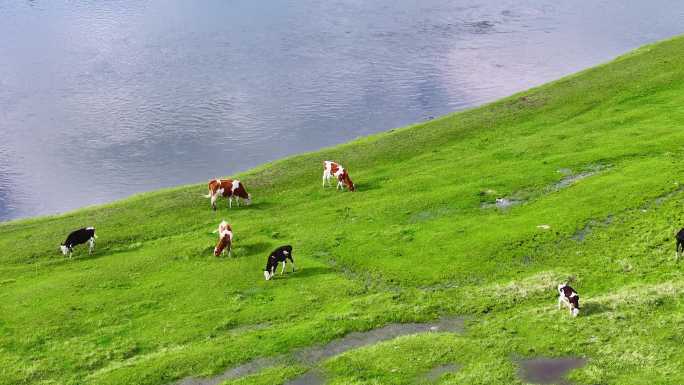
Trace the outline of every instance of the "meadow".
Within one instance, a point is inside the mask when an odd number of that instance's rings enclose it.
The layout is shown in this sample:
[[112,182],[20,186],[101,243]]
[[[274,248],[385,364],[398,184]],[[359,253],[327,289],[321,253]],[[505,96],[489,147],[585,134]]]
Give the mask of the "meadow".
[[[529,357],[585,357],[588,364],[571,372],[568,379],[577,384],[684,384],[684,261],[675,259],[674,232],[684,226],[682,181],[684,160],[684,37],[642,47],[605,64],[477,108],[274,162],[238,175],[254,198],[251,206],[229,209],[222,199],[217,212],[210,210],[204,183],[137,195],[125,200],[61,215],[0,223],[0,384],[170,384],[187,377],[210,376],[257,358],[283,356],[285,361],[225,384],[281,384],[314,368],[331,384],[521,384],[517,361]],[[464,317],[464,331],[410,334],[349,351],[312,364],[295,360],[291,352],[392,323],[426,322],[447,316]],[[265,282],[262,273],[269,251],[282,244],[292,244],[298,270]],[[322,160],[336,160],[348,168],[359,191],[353,193],[321,188]],[[69,260],[57,249],[71,229],[95,225],[99,239],[92,257],[81,246]],[[556,308],[556,285],[567,281],[580,293],[582,311],[577,319]],[[223,218],[231,222],[235,236],[233,257],[214,258],[215,228]],[[458,369],[430,381],[423,377],[432,367],[453,363]],[[509,199],[511,206],[497,207],[496,198]]]

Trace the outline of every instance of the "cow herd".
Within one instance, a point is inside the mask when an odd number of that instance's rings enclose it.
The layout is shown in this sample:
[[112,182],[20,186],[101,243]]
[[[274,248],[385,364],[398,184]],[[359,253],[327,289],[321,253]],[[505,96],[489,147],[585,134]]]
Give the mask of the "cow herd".
[[[248,206],[251,202],[251,194],[247,193],[244,183],[236,179],[225,179],[217,178],[208,182],[208,193],[204,198],[210,198],[212,210],[217,210],[216,202],[219,197],[227,198],[229,209],[234,199],[239,208],[241,199]],[[89,254],[92,254],[95,244],[95,227],[86,227],[71,232],[60,246],[60,249],[65,256],[71,257],[75,246],[87,243],[89,244]],[[296,271],[292,251],[292,246],[285,245],[276,248],[268,257],[264,273],[265,280],[270,280],[275,274],[275,270],[278,264],[282,263],[281,275],[283,274],[288,259],[292,265],[292,272]],[[337,189],[346,187],[350,191],[355,191],[355,186],[349,176],[348,171],[339,164],[331,161],[324,161],[323,182],[324,188],[326,183],[330,184],[330,178],[335,177],[337,181]],[[214,255],[218,257],[225,253],[230,257],[233,244],[233,229],[224,219],[213,233],[218,233],[218,241],[214,249]]]
[[[232,208],[233,199],[239,207],[241,198],[248,206],[251,202],[251,194],[247,193],[244,183],[236,179],[222,179],[218,178],[208,182],[209,193],[204,197],[211,199],[211,208],[216,211],[216,202],[219,196],[228,199],[228,207]],[[337,190],[346,188],[350,191],[355,191],[356,187],[352,181],[347,170],[338,163],[330,161],[323,161],[324,168],[322,177],[323,187],[330,184],[330,180],[334,177],[337,181]],[[277,248],[269,254],[263,273],[266,280],[273,278],[278,264],[282,263],[281,275],[283,275],[288,259],[292,265],[292,272],[296,271],[292,251],[292,246],[285,245]],[[86,227],[71,232],[60,246],[62,253],[71,257],[75,245],[89,243],[89,254],[91,254],[94,248],[96,236],[94,227]],[[218,233],[218,241],[214,249],[214,255],[218,257],[224,253],[231,255],[233,240],[233,233],[231,225],[223,219],[214,233]],[[564,305],[568,308],[573,318],[579,314],[579,295],[575,290],[566,284],[559,284],[558,289],[558,308]],[[684,252],[684,227],[676,235],[676,259]]]

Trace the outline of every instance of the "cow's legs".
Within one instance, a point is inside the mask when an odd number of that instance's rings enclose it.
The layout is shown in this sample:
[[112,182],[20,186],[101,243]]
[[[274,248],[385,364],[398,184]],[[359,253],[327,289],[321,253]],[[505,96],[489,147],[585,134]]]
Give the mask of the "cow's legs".
[[563,297],[561,296],[559,296],[558,301],[558,310],[561,310],[561,306],[563,301]]
[[289,257],[291,258],[289,258],[292,264],[292,268],[293,270],[291,271],[295,272],[295,266],[293,258]]
[[95,242],[94,238],[90,238],[89,243],[89,255],[92,255],[92,252],[94,248]]
[[286,262],[285,259],[282,263],[281,275],[284,274],[285,269],[286,265]]
[[326,187],[326,181],[329,186],[330,184],[330,180],[332,176],[333,175],[326,170],[323,174],[323,187]]
[[211,197],[211,206],[214,211],[216,210],[216,204],[217,194],[212,194]]
[[232,208],[232,196],[228,197],[228,202],[229,208]]

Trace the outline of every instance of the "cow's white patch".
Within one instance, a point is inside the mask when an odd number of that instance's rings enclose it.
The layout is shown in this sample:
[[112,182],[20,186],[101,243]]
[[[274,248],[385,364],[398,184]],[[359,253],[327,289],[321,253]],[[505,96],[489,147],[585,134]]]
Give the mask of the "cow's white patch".
[[61,244],[60,249],[64,256],[68,255],[69,251],[68,247],[67,247],[63,245],[62,246]]
[[95,228],[93,227],[87,227],[86,230],[95,230]]
[[283,252],[286,256],[287,255],[290,253],[286,250],[283,250]]
[[574,292],[568,297],[572,298],[577,296],[577,293]]
[[238,189],[240,185],[240,181],[238,180],[233,180],[232,185],[231,192],[233,192],[233,193]]
[[574,309],[573,307],[572,312],[573,317],[576,317],[579,313],[579,309],[575,308]]
[[223,195],[224,191],[224,189],[223,188],[219,188],[216,193],[215,195]]

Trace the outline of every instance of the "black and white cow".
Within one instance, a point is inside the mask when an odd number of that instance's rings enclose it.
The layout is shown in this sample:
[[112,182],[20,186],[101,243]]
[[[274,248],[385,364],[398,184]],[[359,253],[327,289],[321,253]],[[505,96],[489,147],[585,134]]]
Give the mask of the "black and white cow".
[[295,272],[295,266],[292,254],[292,246],[288,245],[284,245],[277,248],[270,254],[268,258],[266,267],[264,271],[264,275],[266,280],[270,280],[274,276],[278,263],[282,262],[283,264],[281,272],[281,276],[284,272],[286,263],[286,260],[290,260],[292,264],[292,271]]
[[96,235],[95,234],[95,227],[88,227],[76,230],[70,233],[65,241],[61,244],[60,248],[63,254],[70,257],[75,246],[80,244],[89,243],[89,254],[91,254],[94,248]]
[[683,251],[684,253],[684,228],[682,228],[676,235],[676,258],[677,260]]
[[577,292],[572,288],[566,284],[559,284],[558,287],[559,296],[558,303],[558,309],[560,310],[562,304],[568,307],[573,317],[576,317],[579,313],[579,296]]

